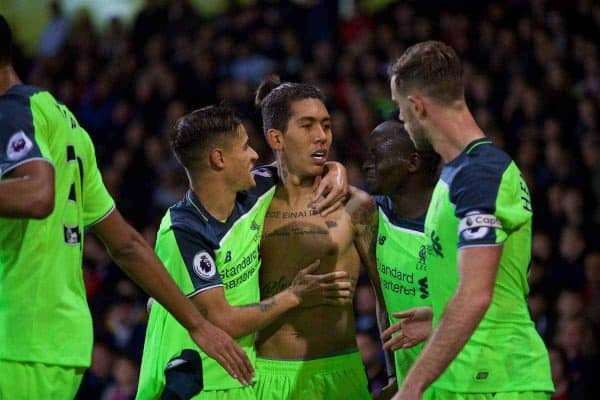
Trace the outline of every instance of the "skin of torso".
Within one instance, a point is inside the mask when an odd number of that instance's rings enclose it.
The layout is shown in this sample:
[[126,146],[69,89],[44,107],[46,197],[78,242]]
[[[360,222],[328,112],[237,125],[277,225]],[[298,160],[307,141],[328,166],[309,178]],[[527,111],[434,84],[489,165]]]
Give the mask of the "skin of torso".
[[[358,278],[361,261],[355,243],[356,236],[349,204],[324,217],[314,213],[307,206],[310,195],[303,201],[295,202],[304,206],[291,207],[282,194],[285,189],[279,187],[269,208],[265,221],[261,246],[262,263],[260,276],[261,288],[261,298],[267,298],[286,288],[290,283],[298,271],[319,258],[320,264],[315,273],[324,273],[342,270],[347,272],[352,282],[352,292]],[[346,306],[331,306],[325,305],[305,308],[299,307],[285,314],[259,333],[256,344],[258,354],[262,357],[281,359],[307,359],[325,356],[356,348],[355,327],[353,308],[351,304]]]

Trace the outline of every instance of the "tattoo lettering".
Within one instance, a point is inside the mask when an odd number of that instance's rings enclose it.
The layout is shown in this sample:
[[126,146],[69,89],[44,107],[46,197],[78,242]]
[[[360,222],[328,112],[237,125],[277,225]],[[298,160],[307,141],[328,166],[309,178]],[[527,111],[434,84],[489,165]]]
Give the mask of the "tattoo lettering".
[[328,231],[322,228],[314,226],[303,227],[299,226],[294,226],[290,227],[284,227],[267,234],[265,237],[285,237],[294,236],[317,235],[328,235],[329,233]]
[[337,223],[333,221],[327,220],[325,222],[327,227],[330,229],[335,228],[333,227],[337,227]]
[[263,297],[270,297],[280,292],[290,286],[291,281],[287,280],[283,275],[278,280],[269,282],[261,286],[261,293]]
[[258,303],[251,304],[240,306],[240,308],[258,308],[261,312],[265,312],[267,311],[276,305],[276,301],[275,298],[271,298]]
[[318,213],[311,209],[295,211],[268,211],[265,218],[295,219],[308,217],[318,215]]

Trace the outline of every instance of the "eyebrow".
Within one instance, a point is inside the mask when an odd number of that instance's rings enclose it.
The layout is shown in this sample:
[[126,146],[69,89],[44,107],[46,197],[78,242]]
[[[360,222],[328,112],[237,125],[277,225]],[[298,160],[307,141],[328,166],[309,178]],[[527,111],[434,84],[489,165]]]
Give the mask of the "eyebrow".
[[[317,118],[309,116],[302,116],[304,117],[299,117],[297,120],[298,123],[309,122],[317,122],[319,121]],[[327,116],[321,120],[323,122],[327,122],[331,120],[330,116]]]

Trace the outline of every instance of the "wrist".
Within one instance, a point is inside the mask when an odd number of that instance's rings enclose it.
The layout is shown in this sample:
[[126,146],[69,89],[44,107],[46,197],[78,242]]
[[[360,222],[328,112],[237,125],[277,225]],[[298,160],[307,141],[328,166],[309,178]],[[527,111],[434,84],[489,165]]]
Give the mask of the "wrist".
[[292,307],[296,307],[300,305],[302,302],[302,296],[296,291],[293,288],[289,287],[288,288],[279,293],[279,295],[284,303],[284,304],[288,304]]

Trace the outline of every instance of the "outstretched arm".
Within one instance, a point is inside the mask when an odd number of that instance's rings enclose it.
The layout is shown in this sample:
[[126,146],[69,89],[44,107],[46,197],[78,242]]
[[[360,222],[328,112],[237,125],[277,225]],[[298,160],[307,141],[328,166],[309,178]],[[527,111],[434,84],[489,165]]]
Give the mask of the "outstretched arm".
[[433,381],[439,377],[465,345],[481,321],[491,302],[496,275],[503,246],[499,245],[477,247],[466,247],[459,250],[458,261],[459,277],[460,281],[455,295],[449,302],[438,326],[418,359],[409,372],[400,391],[395,395],[394,400],[420,399],[424,391]]
[[311,274],[319,267],[319,260],[299,271],[289,287],[269,298],[264,300],[259,303],[233,307],[226,301],[223,285],[199,293],[192,298],[195,305],[206,318],[236,338],[258,331],[268,325],[285,312],[298,306],[309,306],[321,304],[338,305],[342,306],[351,303],[351,284],[345,271],[338,271],[317,275]]
[[254,374],[249,360],[246,354],[231,337],[205,319],[178,288],[153,251],[140,234],[125,221],[116,208],[103,220],[93,226],[94,233],[103,241],[111,256],[120,267],[149,294],[165,307],[189,332],[191,336],[201,349],[218,362],[235,378],[246,384],[250,383]]

